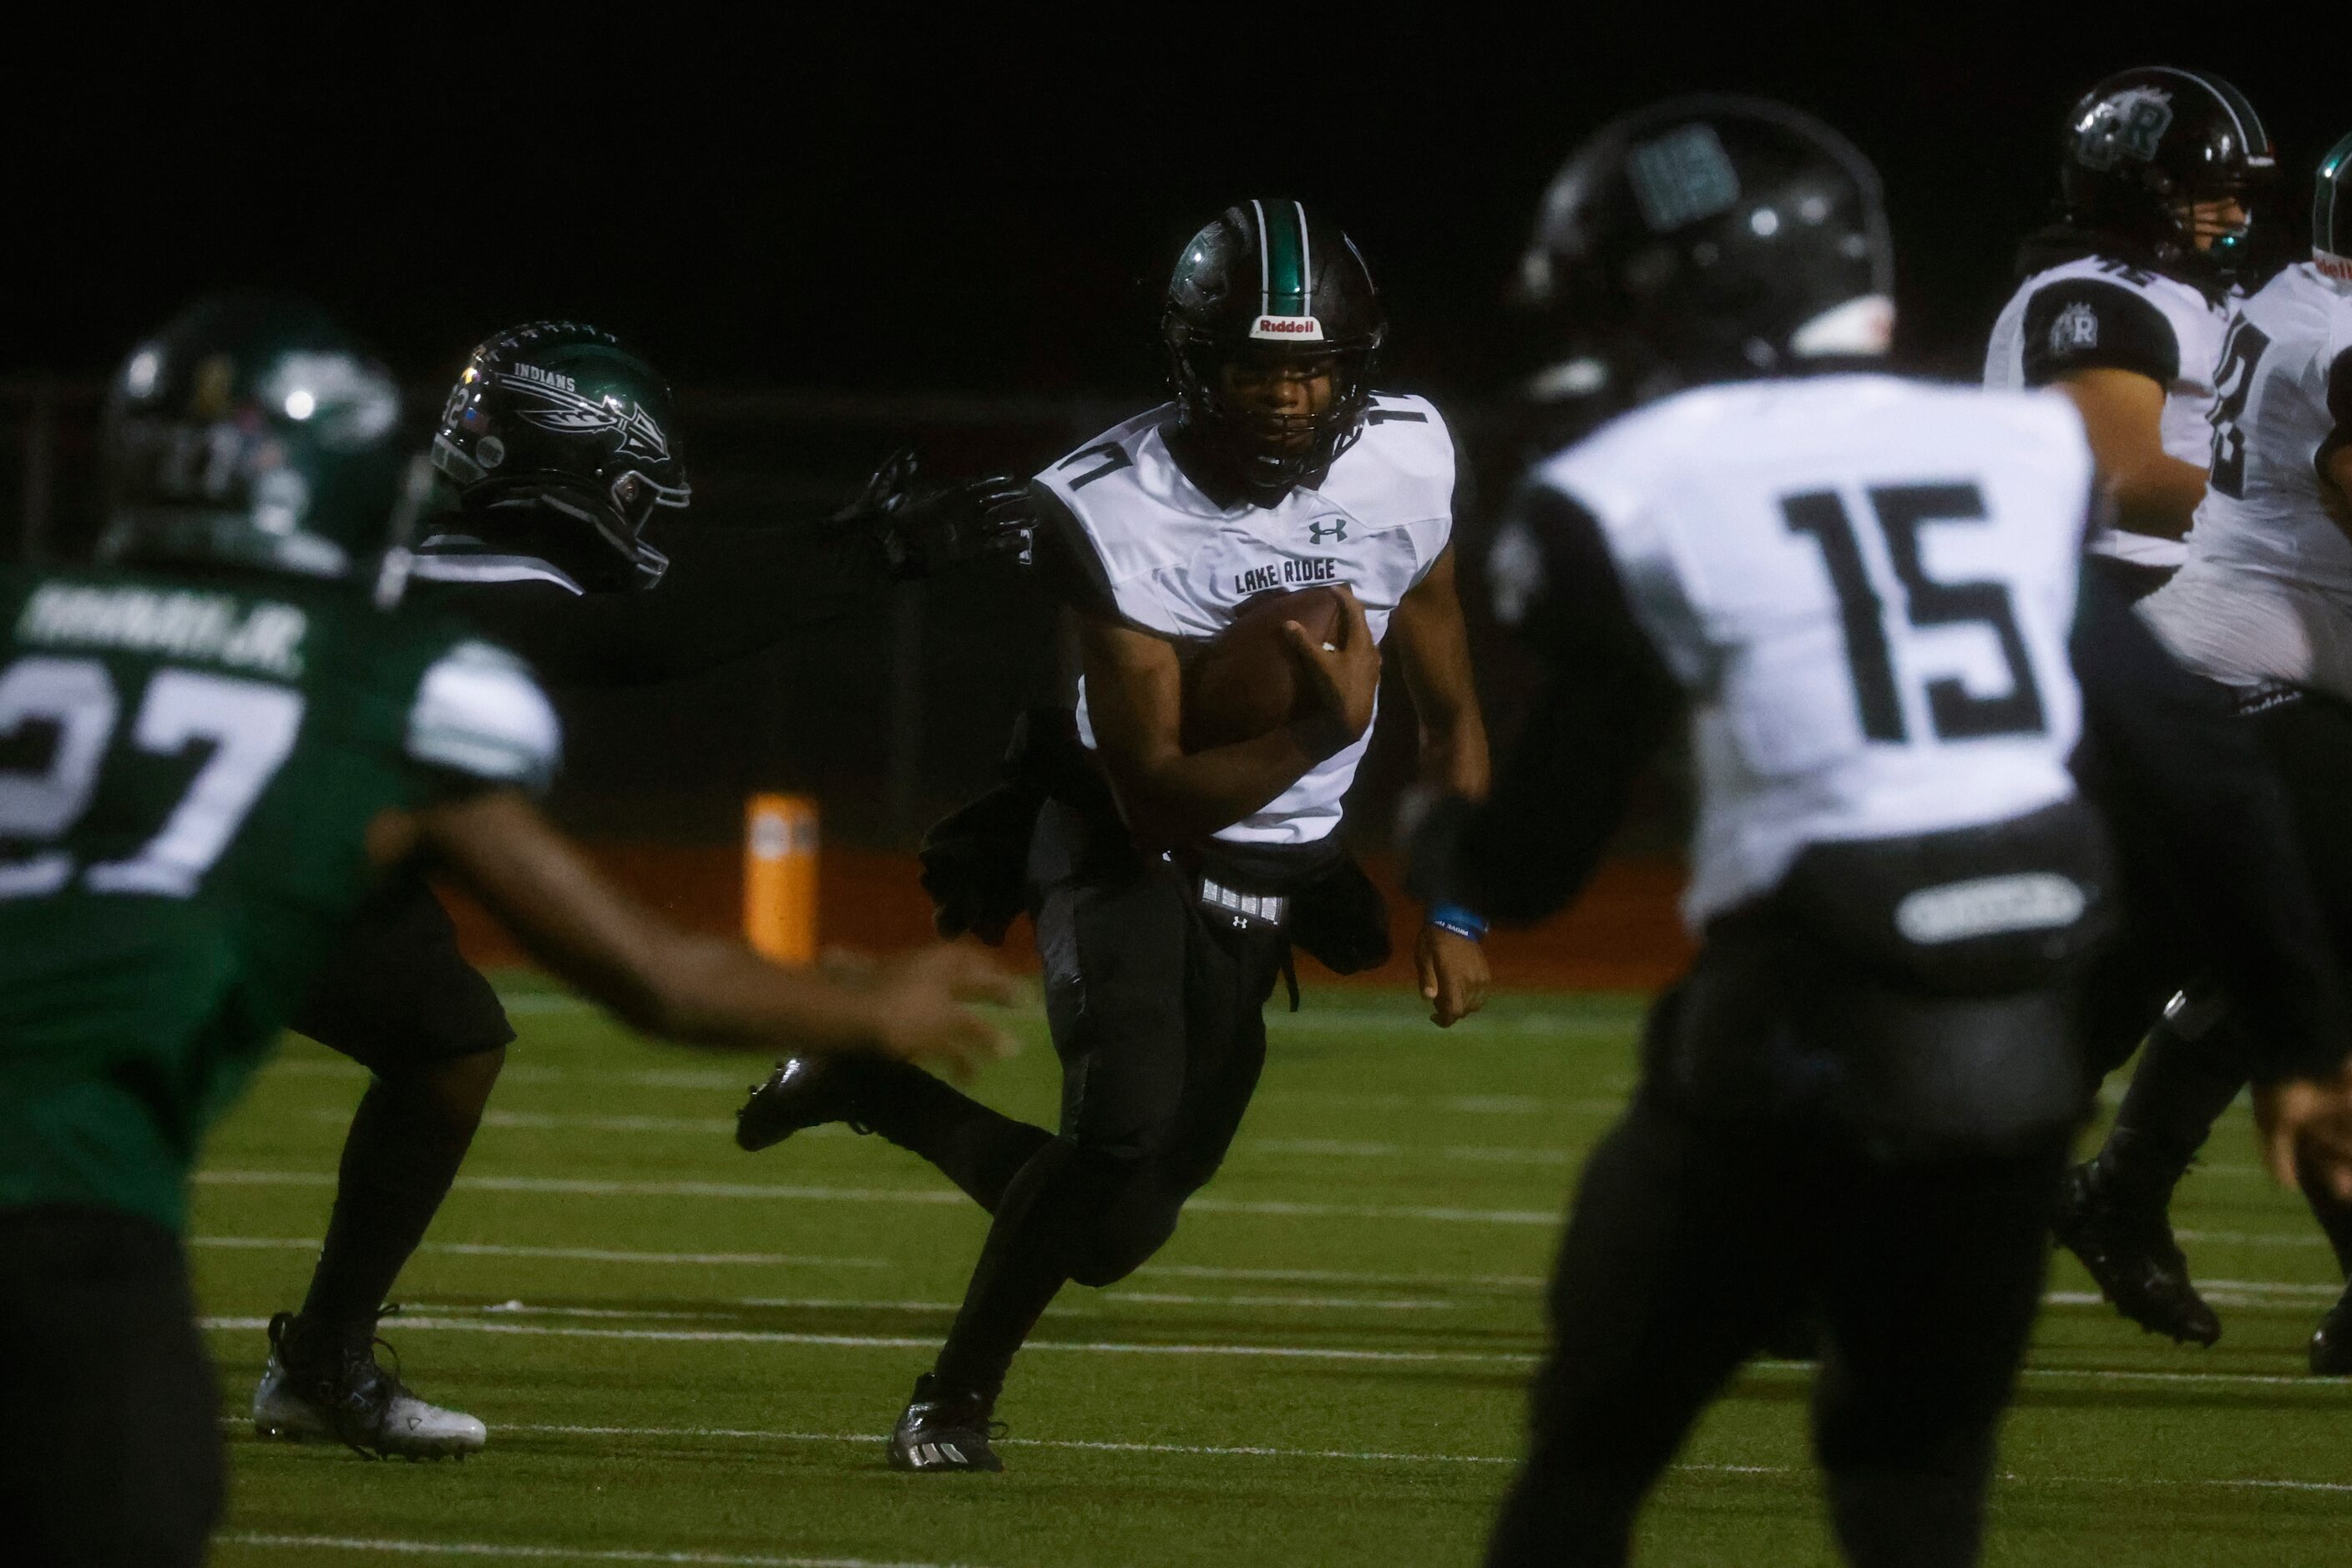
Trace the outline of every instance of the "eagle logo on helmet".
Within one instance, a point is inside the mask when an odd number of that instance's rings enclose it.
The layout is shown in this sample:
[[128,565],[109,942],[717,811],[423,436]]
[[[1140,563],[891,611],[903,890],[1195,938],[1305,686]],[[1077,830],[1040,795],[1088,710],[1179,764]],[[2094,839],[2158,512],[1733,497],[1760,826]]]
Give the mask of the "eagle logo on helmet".
[[2160,142],[2174,119],[2171,94],[2161,89],[2142,86],[2128,88],[2099,101],[2077,129],[2078,154],[2085,165],[2106,171],[2124,160],[2145,163],[2154,160]]
[[538,399],[537,406],[524,405],[517,410],[519,416],[534,426],[561,434],[617,433],[620,437],[619,451],[657,462],[667,460],[671,453],[666,434],[640,405],[612,395],[598,399],[577,391],[567,375],[559,384],[555,379],[502,372],[499,377],[501,384]]

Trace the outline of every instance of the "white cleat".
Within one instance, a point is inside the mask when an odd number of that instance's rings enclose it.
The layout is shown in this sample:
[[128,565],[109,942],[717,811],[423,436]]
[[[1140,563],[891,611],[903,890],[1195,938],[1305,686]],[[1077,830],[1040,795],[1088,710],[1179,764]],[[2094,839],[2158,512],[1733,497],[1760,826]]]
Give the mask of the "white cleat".
[[[279,1313],[269,1323],[271,1352],[253,1401],[254,1427],[260,1438],[294,1442],[339,1442],[368,1457],[412,1459],[463,1458],[486,1447],[488,1429],[478,1417],[422,1401],[374,1362],[372,1345],[323,1347],[316,1360],[304,1354],[302,1327],[289,1313]],[[296,1355],[288,1355],[288,1339],[296,1340]]]

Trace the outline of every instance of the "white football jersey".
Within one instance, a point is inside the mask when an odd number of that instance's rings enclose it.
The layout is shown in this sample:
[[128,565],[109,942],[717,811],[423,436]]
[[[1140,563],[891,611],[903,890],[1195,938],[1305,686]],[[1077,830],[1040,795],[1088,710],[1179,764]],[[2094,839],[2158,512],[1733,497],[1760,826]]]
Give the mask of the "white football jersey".
[[2094,466],[2077,415],[2059,394],[1995,395],[1875,374],[1703,387],[1636,410],[1538,468],[1534,476],[1598,520],[1634,616],[1689,696],[1699,799],[1685,914],[1692,928],[1772,889],[1808,844],[1924,834],[2008,819],[2072,797],[2067,760],[2080,731],[2080,699],[2067,653]]
[[[1189,653],[1231,624],[1240,605],[1262,593],[1345,582],[1360,599],[1375,638],[1384,638],[1389,617],[1405,593],[1421,582],[1450,542],[1454,474],[1453,440],[1438,410],[1420,396],[1376,394],[1359,438],[1338,458],[1318,487],[1295,489],[1273,508],[1216,505],[1182,472],[1169,451],[1161,429],[1178,412],[1171,403],[1126,421],[1043,471],[1036,479],[1067,510],[1086,536],[1119,616],[1144,630],[1175,640]],[[1307,843],[1327,837],[1339,823],[1343,798],[1370,741],[1367,734],[1319,764],[1265,807],[1216,834],[1218,839],[1244,843]],[[1091,748],[1094,741],[1082,680],[1076,713],[1080,737]]]
[[[2352,285],[2306,263],[2285,269],[2236,311],[2225,340],[2211,429],[2211,479],[2189,538],[2189,563],[2168,586],[2142,604],[2147,620],[2185,664],[2211,678],[2242,687],[2282,680],[2352,699],[2352,542],[2326,509],[2318,465],[2326,448],[2347,436],[2346,410],[2331,405],[2331,376],[2352,379]],[[2336,400],[2352,401],[2339,379]]]
[[[2230,310],[2189,284],[2110,258],[2084,257],[2035,273],[2021,283],[1997,320],[1988,347],[1983,383],[1992,390],[2022,390],[2038,387],[2074,368],[2116,367],[2139,371],[2167,388],[2158,433],[2166,454],[2202,468],[2209,461],[2213,376]],[[2173,568],[2186,561],[2182,542],[2107,529],[2093,541],[2094,551],[2140,564]]]

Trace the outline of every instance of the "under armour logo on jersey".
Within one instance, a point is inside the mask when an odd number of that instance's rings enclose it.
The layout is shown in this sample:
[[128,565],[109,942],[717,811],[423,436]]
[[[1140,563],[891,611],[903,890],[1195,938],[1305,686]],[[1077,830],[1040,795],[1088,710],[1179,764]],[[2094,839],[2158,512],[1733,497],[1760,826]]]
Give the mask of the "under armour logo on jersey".
[[2095,347],[2099,340],[2099,321],[2095,312],[2089,304],[2078,302],[2068,306],[2053,320],[2049,335],[2049,348],[2053,354],[2062,355]]
[[1308,525],[1311,544],[1320,545],[1328,538],[1335,542],[1344,542],[1347,538],[1347,519],[1336,519],[1328,522],[1318,521]]

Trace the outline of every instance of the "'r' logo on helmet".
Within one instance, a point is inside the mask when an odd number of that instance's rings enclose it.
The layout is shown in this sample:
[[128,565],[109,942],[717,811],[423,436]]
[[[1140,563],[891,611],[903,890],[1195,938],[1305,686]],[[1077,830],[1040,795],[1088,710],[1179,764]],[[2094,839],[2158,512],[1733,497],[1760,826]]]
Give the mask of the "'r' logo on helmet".
[[2079,154],[2084,163],[2095,169],[2111,169],[2120,159],[2146,163],[2155,158],[2159,141],[2174,118],[2170,94],[2158,88],[2132,88],[2099,102],[2079,130]]
[[1347,537],[1347,521],[1342,518],[1327,522],[1318,521],[1309,524],[1310,542],[1318,546],[1323,542],[1327,536],[1336,542],[1344,542]]

